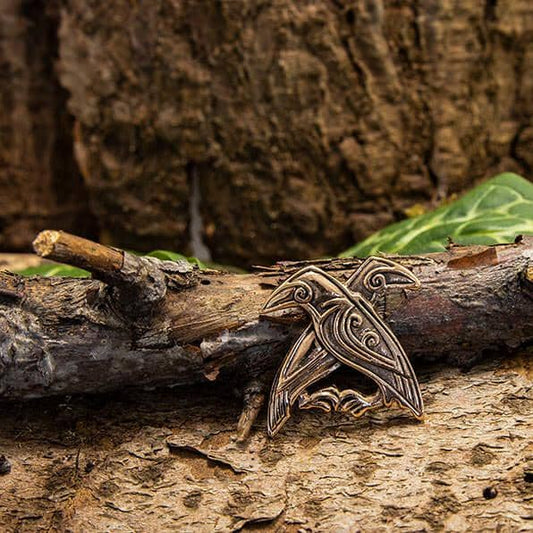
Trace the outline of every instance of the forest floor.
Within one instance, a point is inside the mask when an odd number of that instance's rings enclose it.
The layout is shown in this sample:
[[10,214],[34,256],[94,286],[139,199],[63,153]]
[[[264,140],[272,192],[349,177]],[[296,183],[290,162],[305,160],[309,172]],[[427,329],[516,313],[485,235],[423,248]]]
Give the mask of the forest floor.
[[477,366],[466,373],[455,369],[421,369],[421,385],[428,411],[424,423],[417,422],[397,411],[383,410],[358,420],[309,412],[298,413],[274,440],[266,437],[264,416],[260,418],[248,443],[239,444],[233,440],[241,403],[217,386],[146,391],[132,390],[113,394],[0,404],[0,451],[11,463],[11,472],[0,477],[0,530],[5,531],[172,531],[193,532],[257,530],[302,532],[323,531],[382,531],[386,528],[409,531],[525,531],[533,525],[533,363],[526,353],[512,358]]

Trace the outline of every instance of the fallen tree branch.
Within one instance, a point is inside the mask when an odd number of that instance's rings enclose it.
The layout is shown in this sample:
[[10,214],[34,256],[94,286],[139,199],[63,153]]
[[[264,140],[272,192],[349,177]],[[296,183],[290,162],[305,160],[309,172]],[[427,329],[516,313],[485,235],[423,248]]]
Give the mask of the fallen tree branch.
[[[260,312],[272,289],[290,274],[307,263],[281,263],[252,274],[240,275],[198,270],[190,264],[138,257],[60,232],[42,232],[34,243],[38,254],[90,270],[94,279],[23,277],[7,272],[0,273],[0,398],[29,398],[49,395],[96,392],[131,386],[152,386],[182,384],[218,379],[245,387],[250,405],[241,418],[240,433],[245,436],[262,402],[261,390],[247,384],[270,381],[263,377],[274,371],[290,343],[303,327],[303,315],[295,313],[279,324],[260,318]],[[425,360],[448,359],[466,367],[489,351],[506,352],[533,341],[533,238],[527,238],[518,243],[491,247],[452,247],[445,253],[396,258],[421,278],[422,290],[414,292],[390,289],[383,303],[384,316],[412,358]],[[359,259],[336,259],[314,263],[343,280],[361,263]]]
[[60,231],[42,231],[34,241],[33,246],[37,254],[42,257],[87,270],[92,273],[94,279],[99,279],[115,289],[113,299],[118,300],[123,311],[135,317],[163,299],[167,288],[165,274],[172,273],[174,282],[187,287],[188,278],[186,275],[191,269],[187,262],[176,262],[162,261],[149,257],[140,257],[112,248]]

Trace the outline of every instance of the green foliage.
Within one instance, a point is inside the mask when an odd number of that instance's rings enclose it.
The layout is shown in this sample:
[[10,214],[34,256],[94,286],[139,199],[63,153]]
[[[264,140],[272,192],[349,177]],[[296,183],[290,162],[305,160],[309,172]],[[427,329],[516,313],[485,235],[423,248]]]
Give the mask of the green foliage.
[[202,261],[195,257],[189,257],[178,253],[165,250],[156,250],[147,254],[148,256],[155,257],[162,260],[167,260],[174,261],[183,260],[197,266],[201,270],[207,269],[220,270],[237,273],[244,273],[245,271],[237,267],[226,265],[221,265],[217,263],[209,262],[207,263]]
[[208,266],[195,257],[188,257],[178,253],[165,250],[156,250],[146,254],[147,256],[154,257],[161,260],[174,261],[186,261],[196,266],[200,269],[204,269],[208,268]]
[[44,264],[27,268],[17,272],[19,274],[26,276],[43,276],[50,277],[54,276],[65,277],[76,277],[80,278],[87,277],[90,275],[88,271],[74,267],[66,265],[51,263]]
[[458,200],[428,213],[390,225],[342,253],[344,257],[358,256],[362,257],[382,253],[414,254],[444,251],[449,236],[455,243],[464,245],[479,244],[485,245],[512,242],[518,234],[533,234],[533,184],[513,173],[503,173],[489,180],[475,188]]

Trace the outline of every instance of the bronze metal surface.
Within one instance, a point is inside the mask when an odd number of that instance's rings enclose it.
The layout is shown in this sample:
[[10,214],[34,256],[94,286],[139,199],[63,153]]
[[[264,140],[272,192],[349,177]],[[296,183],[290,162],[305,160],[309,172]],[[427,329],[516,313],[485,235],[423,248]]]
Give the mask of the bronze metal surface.
[[[348,412],[357,418],[368,410],[383,405],[390,406],[394,404],[409,410],[419,419],[423,414],[423,403],[418,382],[408,358],[395,335],[376,310],[378,299],[390,285],[398,285],[410,289],[418,289],[421,283],[411,271],[392,261],[384,258],[369,257],[344,284],[318,267],[308,266],[292,275],[273,291],[263,310],[266,316],[297,306],[303,309],[310,318],[310,323],[298,338],[285,358],[274,380],[269,398],[267,428],[269,436],[274,436],[289,418],[295,402],[302,409],[318,408],[322,410]],[[376,395],[370,399],[351,389],[340,391],[334,386],[309,393],[308,388],[340,367],[343,363],[372,379],[379,386]]]

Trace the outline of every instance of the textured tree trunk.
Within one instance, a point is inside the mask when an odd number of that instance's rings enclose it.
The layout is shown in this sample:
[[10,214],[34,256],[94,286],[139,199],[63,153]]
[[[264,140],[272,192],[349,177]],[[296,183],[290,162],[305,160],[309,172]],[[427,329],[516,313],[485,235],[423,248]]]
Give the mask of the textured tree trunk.
[[[57,3],[10,0],[0,8],[3,107],[0,116],[3,128],[0,212],[0,248],[28,247],[35,228],[46,225],[81,230],[89,196],[105,241],[136,249],[168,248],[199,253],[202,238],[217,261],[244,265],[335,254],[400,216],[414,204],[431,204],[439,197],[466,189],[480,179],[501,170],[514,170],[531,178],[533,95],[532,5],[526,0],[490,2],[438,0],[419,2],[415,0],[354,2],[319,0],[269,0],[258,3],[246,0],[89,3],[75,0]],[[74,138],[65,104],[75,119]],[[84,193],[77,175],[84,175]]]
[[185,251],[190,241],[191,206],[192,181],[198,180],[200,194],[201,232],[216,261],[244,265],[335,254],[402,215],[405,208],[462,190],[499,170],[514,170],[531,177],[533,95],[533,5],[527,0],[491,2],[442,0],[418,1],[243,0],[87,3],[81,0],[69,0],[62,11],[59,60],[62,84],[70,92],[69,107],[76,119],[77,159],[84,174],[99,219],[114,242],[127,247],[168,247]]
[[57,60],[59,10],[56,2],[25,0],[4,0],[0,6],[0,250],[27,250],[35,233],[45,227],[57,227],[74,230],[81,234],[95,235],[95,223],[89,211],[87,198],[73,154],[72,133],[73,121],[66,109],[67,93],[60,85],[53,66]]

